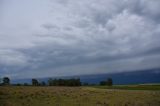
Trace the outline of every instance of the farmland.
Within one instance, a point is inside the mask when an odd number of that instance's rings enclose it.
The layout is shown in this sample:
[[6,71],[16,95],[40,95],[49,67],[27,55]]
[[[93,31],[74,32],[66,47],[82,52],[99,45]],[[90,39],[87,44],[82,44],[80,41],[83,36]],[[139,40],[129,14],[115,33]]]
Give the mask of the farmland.
[[160,106],[160,91],[156,90],[124,90],[112,89],[108,89],[101,87],[95,87],[97,88],[91,87],[50,87],[46,86],[46,87],[20,86],[2,86],[4,87],[0,87],[0,106]]

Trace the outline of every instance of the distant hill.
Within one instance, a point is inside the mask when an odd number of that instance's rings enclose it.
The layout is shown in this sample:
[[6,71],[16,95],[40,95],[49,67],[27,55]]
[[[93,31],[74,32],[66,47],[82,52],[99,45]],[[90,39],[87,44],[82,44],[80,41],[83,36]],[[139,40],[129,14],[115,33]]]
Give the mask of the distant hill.
[[111,78],[113,79],[113,83],[116,84],[137,84],[152,83],[160,83],[160,69],[152,69],[150,70],[142,70],[138,71],[126,72],[117,73],[107,74],[103,74],[91,75],[81,76],[81,81],[83,82],[87,82],[95,84],[99,83],[101,81],[105,80],[110,77]]
[[[106,78],[111,78],[113,79],[113,83],[116,84],[137,84],[154,83],[160,83],[160,68],[156,69],[140,70],[138,70],[130,72],[123,72],[107,74],[96,74],[86,75],[72,76],[56,77],[52,77],[55,78],[75,78],[79,77],[81,80],[81,82],[86,82],[90,84],[97,84],[101,81],[108,79]],[[17,79],[13,80],[12,79],[12,83],[25,83],[23,82],[31,83],[31,79],[23,79],[15,80]],[[38,80],[42,81],[46,81],[46,83],[49,78],[39,78]]]

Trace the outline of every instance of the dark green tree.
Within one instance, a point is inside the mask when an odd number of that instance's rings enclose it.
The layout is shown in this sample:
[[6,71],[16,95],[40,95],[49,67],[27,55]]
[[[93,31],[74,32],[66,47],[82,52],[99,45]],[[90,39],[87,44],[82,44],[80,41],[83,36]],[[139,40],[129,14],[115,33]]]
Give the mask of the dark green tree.
[[48,81],[48,85],[51,86],[53,86],[53,80],[50,78]]
[[103,86],[106,85],[107,82],[105,81],[101,81],[100,84],[101,85]]
[[90,83],[85,82],[81,85],[86,86],[90,85],[88,84]]
[[29,86],[29,84],[27,83],[22,84],[25,86]]
[[38,86],[39,84],[38,80],[36,79],[32,79],[32,85],[34,86]]
[[18,83],[17,82],[16,86],[22,86],[22,84]]
[[56,79],[52,80],[54,79],[49,79],[48,82],[49,86],[81,86],[81,83],[79,78],[77,79],[71,78],[73,79]]
[[108,86],[112,86],[113,85],[113,81],[112,78],[108,78],[107,80],[107,84]]
[[2,78],[0,78],[0,86],[2,83]]
[[113,84],[113,82],[112,78],[108,78],[107,81],[102,81],[98,84],[103,86],[105,85],[110,86],[114,85]]
[[42,86],[46,86],[46,84],[43,80],[40,85]]
[[10,79],[8,77],[4,77],[3,80],[3,85],[9,85],[10,83]]

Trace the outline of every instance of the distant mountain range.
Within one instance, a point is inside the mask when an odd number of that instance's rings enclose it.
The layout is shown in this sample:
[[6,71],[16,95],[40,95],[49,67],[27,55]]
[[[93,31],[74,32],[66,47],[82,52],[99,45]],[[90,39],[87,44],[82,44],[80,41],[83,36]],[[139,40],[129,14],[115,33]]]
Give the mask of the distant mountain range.
[[[55,78],[59,79],[60,78],[67,78],[65,79],[72,78],[78,78],[76,77],[80,78],[82,83],[86,82],[90,84],[98,84],[100,81],[107,80],[107,78],[111,78],[113,79],[113,83],[116,84],[137,84],[154,83],[160,83],[160,68],[155,69],[141,70],[139,70],[128,72],[111,73],[109,74],[93,74],[87,75],[71,76],[55,77],[53,77],[53,79]],[[11,81],[13,82],[11,83],[23,83],[28,82],[26,83],[31,83],[31,79],[16,79]],[[49,78],[36,78],[40,81],[44,81],[47,82]]]

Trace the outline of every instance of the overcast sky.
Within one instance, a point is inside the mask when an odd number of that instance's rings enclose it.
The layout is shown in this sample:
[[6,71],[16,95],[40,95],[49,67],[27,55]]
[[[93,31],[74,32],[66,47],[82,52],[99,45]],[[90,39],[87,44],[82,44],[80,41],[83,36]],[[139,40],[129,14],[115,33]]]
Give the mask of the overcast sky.
[[76,75],[87,74],[108,73],[138,70],[145,69],[156,68],[160,68],[160,0],[84,0],[0,0],[0,77],[4,76],[8,76],[12,78],[27,78],[38,77],[59,76]]

